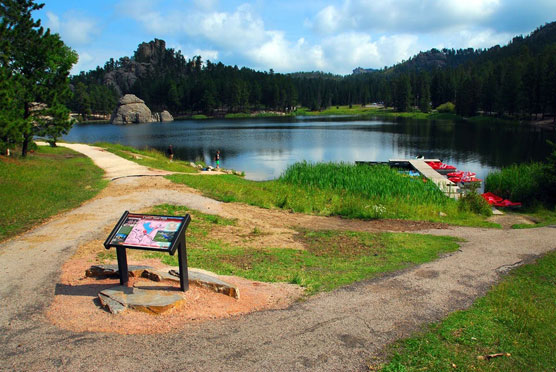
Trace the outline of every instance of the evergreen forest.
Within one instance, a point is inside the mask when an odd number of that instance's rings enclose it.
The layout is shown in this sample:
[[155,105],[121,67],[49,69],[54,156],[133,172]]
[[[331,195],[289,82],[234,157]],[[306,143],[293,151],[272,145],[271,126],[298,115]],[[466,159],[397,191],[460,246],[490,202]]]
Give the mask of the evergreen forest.
[[352,75],[342,76],[321,72],[308,72],[287,74],[275,73],[271,70],[263,72],[201,60],[200,55],[187,60],[179,51],[166,47],[164,41],[156,40],[141,44],[133,56],[107,61],[104,66],[71,77],[73,96],[67,103],[72,110],[85,116],[93,114],[108,114],[114,109],[120,96],[130,92],[142,99],[154,111],[168,110],[175,116],[202,114],[218,116],[228,113],[267,111],[290,112],[301,106],[313,110],[322,110],[331,106],[379,103],[403,112],[416,110],[428,112],[439,107],[466,117],[479,114],[527,119],[543,119],[547,116],[556,117],[556,21],[540,27],[527,36],[517,36],[503,47],[497,45],[487,49],[434,49],[417,55],[396,65],[378,70],[356,68]]

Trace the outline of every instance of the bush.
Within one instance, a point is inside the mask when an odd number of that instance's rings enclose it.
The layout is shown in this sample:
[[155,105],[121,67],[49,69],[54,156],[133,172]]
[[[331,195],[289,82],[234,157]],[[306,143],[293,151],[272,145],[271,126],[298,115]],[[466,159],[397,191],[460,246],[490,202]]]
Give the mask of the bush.
[[461,197],[458,202],[458,208],[463,212],[470,212],[486,216],[492,216],[492,210],[491,206],[487,203],[483,197],[477,193],[476,189],[468,192]]
[[437,107],[437,111],[440,113],[449,113],[454,114],[455,112],[455,105],[451,102],[447,102],[442,104]]

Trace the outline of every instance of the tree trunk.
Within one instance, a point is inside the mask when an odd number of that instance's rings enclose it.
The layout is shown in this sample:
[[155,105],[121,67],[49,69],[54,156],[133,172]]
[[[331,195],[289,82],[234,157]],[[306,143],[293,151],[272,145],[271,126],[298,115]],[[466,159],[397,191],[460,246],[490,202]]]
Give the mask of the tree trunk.
[[21,153],[22,157],[26,157],[28,150],[29,144],[32,137],[31,135],[25,135],[24,138],[22,145],[22,151]]
[[[24,139],[22,145],[21,157],[26,157],[27,154],[30,141],[32,138],[32,134],[24,134]],[[30,110],[29,103],[25,101],[24,108],[24,119],[28,119],[30,115]]]

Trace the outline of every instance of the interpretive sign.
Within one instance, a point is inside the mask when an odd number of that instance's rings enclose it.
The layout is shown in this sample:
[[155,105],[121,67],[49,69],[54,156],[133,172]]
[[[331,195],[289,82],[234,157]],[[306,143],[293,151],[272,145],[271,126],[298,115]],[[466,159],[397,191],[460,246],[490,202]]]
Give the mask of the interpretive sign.
[[120,279],[120,284],[123,285],[128,282],[128,277],[126,248],[166,252],[172,255],[178,250],[178,258],[179,264],[181,289],[185,291],[188,287],[187,268],[186,245],[185,232],[191,220],[188,214],[182,217],[178,216],[149,215],[145,214],[130,213],[126,210],[104,243],[106,250],[116,246]]

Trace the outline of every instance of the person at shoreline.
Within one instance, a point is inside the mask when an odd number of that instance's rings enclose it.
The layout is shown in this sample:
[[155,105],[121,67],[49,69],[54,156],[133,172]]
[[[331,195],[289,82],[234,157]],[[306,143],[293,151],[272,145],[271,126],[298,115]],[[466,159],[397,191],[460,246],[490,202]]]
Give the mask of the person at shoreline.
[[220,152],[218,149],[215,156],[216,169],[219,169],[220,157]]
[[166,153],[171,162],[173,161],[174,153],[173,146],[171,145],[170,144],[166,152]]

